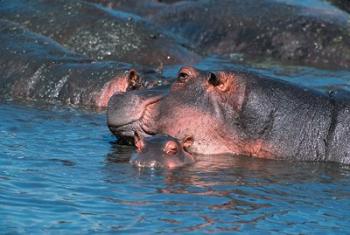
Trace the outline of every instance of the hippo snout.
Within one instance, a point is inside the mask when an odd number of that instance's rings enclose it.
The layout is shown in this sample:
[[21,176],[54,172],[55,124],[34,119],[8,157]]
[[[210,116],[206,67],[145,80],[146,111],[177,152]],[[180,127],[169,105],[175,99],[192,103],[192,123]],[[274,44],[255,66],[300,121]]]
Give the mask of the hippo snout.
[[125,93],[117,93],[111,97],[108,104],[107,115],[107,124],[112,133],[120,137],[126,136],[127,137],[132,137],[135,131],[145,132],[141,122],[145,115],[145,114],[151,107],[154,108],[159,101],[163,98],[166,93],[164,89],[160,88],[153,88],[155,89],[142,90],[138,90],[132,91]]
[[188,137],[183,140],[179,140],[171,136],[158,134],[158,135],[148,137],[144,137],[139,133],[135,131],[134,137],[134,141],[136,149],[136,153],[133,154],[130,160],[131,164],[138,167],[157,168],[163,168],[172,169],[184,166],[193,163],[194,159],[192,155],[185,150],[193,143],[193,139]]

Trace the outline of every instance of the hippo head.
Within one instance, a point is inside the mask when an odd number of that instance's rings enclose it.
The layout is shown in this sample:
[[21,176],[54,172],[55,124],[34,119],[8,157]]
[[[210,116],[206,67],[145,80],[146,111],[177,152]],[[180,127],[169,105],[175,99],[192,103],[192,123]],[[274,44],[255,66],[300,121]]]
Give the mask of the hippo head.
[[186,165],[193,163],[194,161],[192,154],[188,153],[186,150],[193,142],[192,138],[189,137],[180,142],[173,137],[166,135],[157,135],[149,137],[144,137],[136,132],[134,137],[135,139],[136,153],[131,156],[130,163],[139,167],[162,168],[174,169]]
[[111,131],[116,135],[122,137],[128,137],[133,136],[134,131],[139,131],[141,135],[147,136],[160,133],[169,135],[179,139],[183,139],[190,136],[195,140],[190,149],[191,152],[203,154],[218,154],[225,153],[252,154],[259,146],[259,140],[249,141],[242,129],[240,121],[240,112],[245,101],[246,83],[244,75],[230,72],[206,72],[198,70],[192,67],[183,67],[179,72],[176,81],[172,84],[170,88],[160,88],[141,91],[133,91],[122,94],[118,94],[112,97],[109,103],[108,114],[108,125]]
[[108,126],[113,133],[119,136],[125,137],[132,136],[135,131],[139,131],[141,135],[147,136],[159,133],[167,134],[181,140],[190,135],[195,141],[191,148],[191,152],[210,154],[216,154],[229,152],[244,153],[247,143],[244,142],[244,132],[240,131],[239,114],[244,100],[245,90],[244,80],[239,76],[232,73],[220,72],[215,73],[200,71],[192,67],[184,67],[179,71],[177,79],[169,89],[165,88],[161,88],[149,90],[130,92],[113,96],[109,102],[108,115]]

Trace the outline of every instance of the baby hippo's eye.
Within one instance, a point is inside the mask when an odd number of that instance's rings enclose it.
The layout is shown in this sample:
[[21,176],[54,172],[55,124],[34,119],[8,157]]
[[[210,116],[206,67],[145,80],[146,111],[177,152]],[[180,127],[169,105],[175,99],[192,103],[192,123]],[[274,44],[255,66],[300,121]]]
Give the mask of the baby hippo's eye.
[[210,72],[208,75],[208,83],[214,86],[217,86],[221,84],[220,80],[219,79],[215,74]]

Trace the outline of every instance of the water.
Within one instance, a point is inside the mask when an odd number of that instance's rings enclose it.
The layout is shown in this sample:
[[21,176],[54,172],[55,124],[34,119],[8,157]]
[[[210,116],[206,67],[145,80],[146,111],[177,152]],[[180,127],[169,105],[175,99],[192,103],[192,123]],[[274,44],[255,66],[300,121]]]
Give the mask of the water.
[[227,156],[209,156],[192,166],[171,171],[165,170],[138,169],[127,163],[133,149],[129,147],[116,145],[115,140],[106,127],[105,115],[81,110],[56,107],[34,107],[11,104],[0,104],[0,234],[78,234],[127,232],[152,234],[153,233],[229,233],[236,232],[252,234],[335,234],[350,234],[350,168],[345,165],[301,162],[273,161]]

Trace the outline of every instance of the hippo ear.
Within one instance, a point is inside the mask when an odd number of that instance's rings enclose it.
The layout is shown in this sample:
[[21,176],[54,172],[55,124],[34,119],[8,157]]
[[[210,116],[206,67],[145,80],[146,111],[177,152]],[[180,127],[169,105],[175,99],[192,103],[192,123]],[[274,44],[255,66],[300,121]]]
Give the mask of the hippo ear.
[[134,137],[134,141],[136,149],[139,152],[141,152],[144,147],[144,140],[142,136],[143,135],[141,135],[136,131],[135,130]]
[[138,89],[141,85],[141,79],[137,72],[135,71],[137,70],[131,69],[129,72],[128,76],[127,80],[128,78],[128,90],[133,90]]
[[178,146],[176,142],[171,140],[167,141],[164,148],[164,152],[168,155],[175,155],[178,151]]
[[186,136],[184,139],[182,145],[183,143],[183,148],[186,150],[192,146],[194,142],[194,140],[192,136]]
[[232,79],[226,74],[222,72],[218,72],[217,74],[210,72],[209,72],[207,76],[208,76],[207,80],[208,84],[214,87],[218,90],[222,92],[227,92],[230,88],[231,87],[235,85],[236,84],[232,84]]
[[[244,102],[246,94],[246,86],[244,80],[241,75],[231,72],[219,72],[216,74],[216,78],[212,75],[209,76],[209,78],[208,82],[211,81],[212,85],[212,86],[213,86],[220,92],[227,95],[226,101],[236,110],[234,111],[240,111]],[[215,86],[212,84],[216,84],[216,86]]]

